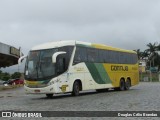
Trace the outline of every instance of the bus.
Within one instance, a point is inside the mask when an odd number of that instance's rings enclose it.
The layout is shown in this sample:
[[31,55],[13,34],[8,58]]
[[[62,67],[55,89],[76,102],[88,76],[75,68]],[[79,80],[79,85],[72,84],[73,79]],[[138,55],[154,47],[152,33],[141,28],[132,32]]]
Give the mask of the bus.
[[50,98],[55,94],[62,93],[71,93],[75,96],[78,96],[81,91],[94,90],[100,91],[105,90],[112,88],[122,91],[127,90],[132,86],[139,84],[139,78],[138,59],[137,55],[135,51],[116,48],[109,46],[101,44],[97,44],[72,40],[66,41],[60,41],[47,43],[36,46],[32,48],[27,56],[24,56],[19,59],[19,64],[26,57],[24,76],[25,77],[24,86],[26,93],[37,94],[46,94],[46,96]]

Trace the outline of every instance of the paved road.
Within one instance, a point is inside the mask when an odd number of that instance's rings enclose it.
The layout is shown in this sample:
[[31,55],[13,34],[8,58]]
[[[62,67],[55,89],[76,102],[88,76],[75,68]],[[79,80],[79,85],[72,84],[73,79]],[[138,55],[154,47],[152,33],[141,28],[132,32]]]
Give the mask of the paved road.
[[0,111],[6,110],[25,111],[32,111],[30,110],[37,111],[129,111],[127,110],[134,111],[155,111],[160,111],[160,83],[147,83],[143,82],[138,85],[133,87],[128,91],[111,91],[100,93],[98,93],[94,91],[90,91],[83,93],[80,94],[80,96],[76,97],[71,96],[70,94],[66,94],[56,95],[51,99],[46,98],[45,95],[35,95],[25,94],[24,90],[23,88],[19,88],[5,91],[0,91]]

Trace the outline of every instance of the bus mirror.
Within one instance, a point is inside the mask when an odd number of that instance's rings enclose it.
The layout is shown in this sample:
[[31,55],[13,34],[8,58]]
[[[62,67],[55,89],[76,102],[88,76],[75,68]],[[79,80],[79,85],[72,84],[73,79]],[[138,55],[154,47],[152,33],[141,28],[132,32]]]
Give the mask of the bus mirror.
[[62,54],[66,54],[66,52],[62,51],[58,52],[57,52],[53,54],[52,59],[52,63],[56,63],[57,56]]
[[23,56],[18,59],[18,61],[19,66],[22,62],[27,56]]

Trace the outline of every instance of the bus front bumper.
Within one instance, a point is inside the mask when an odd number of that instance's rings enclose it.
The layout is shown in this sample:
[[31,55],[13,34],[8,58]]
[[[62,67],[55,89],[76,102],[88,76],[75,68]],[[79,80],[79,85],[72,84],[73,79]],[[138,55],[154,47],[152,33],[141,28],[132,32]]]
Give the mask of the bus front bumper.
[[51,85],[46,87],[40,88],[31,88],[24,85],[25,92],[31,94],[52,94],[57,93],[56,89],[53,89],[55,88]]

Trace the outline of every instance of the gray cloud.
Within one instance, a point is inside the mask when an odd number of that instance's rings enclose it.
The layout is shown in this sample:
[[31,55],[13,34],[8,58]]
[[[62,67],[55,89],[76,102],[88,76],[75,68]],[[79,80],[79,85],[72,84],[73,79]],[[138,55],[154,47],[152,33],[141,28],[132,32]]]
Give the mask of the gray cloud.
[[109,45],[126,49],[139,49],[137,48],[145,49],[147,43],[152,42],[160,41],[160,0],[4,0],[0,2],[0,41],[8,44],[17,47],[21,46],[24,53],[27,54],[30,48],[38,44],[44,43],[46,42],[60,40],[73,39],[90,42],[107,44]]

